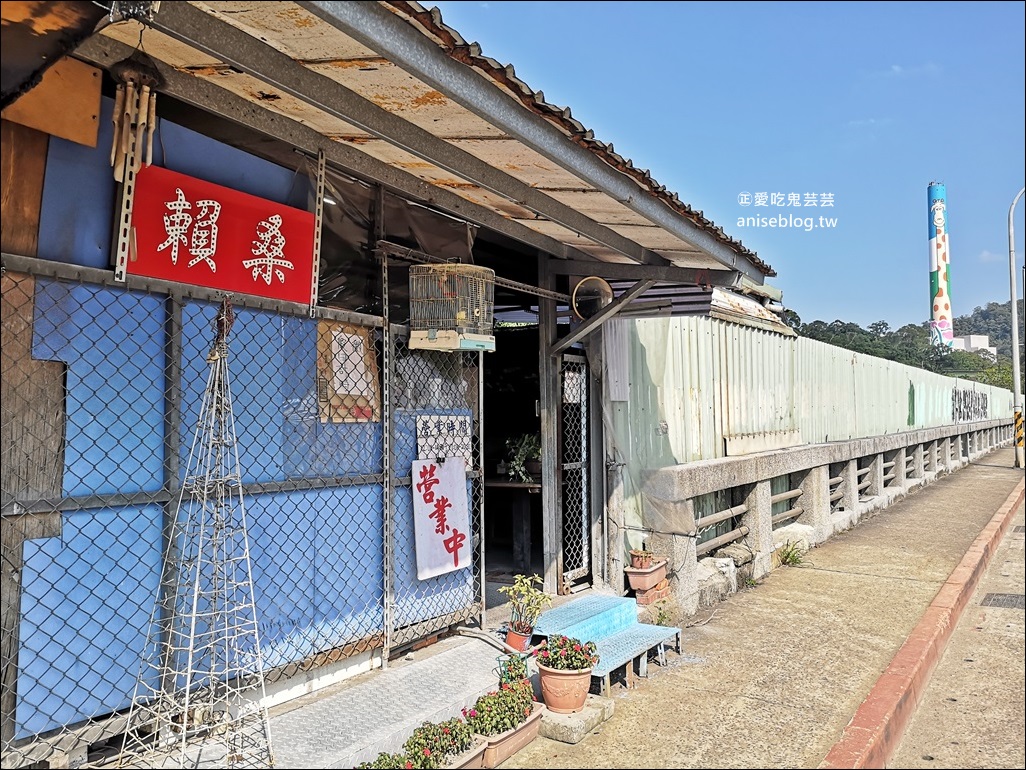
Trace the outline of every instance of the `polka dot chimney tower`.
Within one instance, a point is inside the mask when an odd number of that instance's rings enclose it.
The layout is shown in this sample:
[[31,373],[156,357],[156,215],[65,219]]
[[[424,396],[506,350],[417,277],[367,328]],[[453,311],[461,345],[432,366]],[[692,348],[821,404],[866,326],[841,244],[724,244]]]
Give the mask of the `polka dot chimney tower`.
[[931,182],[928,187],[930,272],[931,312],[930,320],[931,338],[934,344],[951,347],[953,343],[953,319],[950,289],[950,260],[948,228],[946,206],[946,187],[943,183]]

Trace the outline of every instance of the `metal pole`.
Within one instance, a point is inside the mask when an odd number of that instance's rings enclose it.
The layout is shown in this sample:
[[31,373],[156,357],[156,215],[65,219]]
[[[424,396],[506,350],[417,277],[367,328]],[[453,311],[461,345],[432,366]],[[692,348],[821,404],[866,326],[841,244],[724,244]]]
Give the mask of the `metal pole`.
[[1011,333],[1013,388],[1013,420],[1014,468],[1024,468],[1023,423],[1023,402],[1022,397],[1017,302],[1017,283],[1015,258],[1014,215],[1015,207],[1026,191],[1026,186],[1017,193],[1009,209],[1008,220],[1010,289],[1012,329]]

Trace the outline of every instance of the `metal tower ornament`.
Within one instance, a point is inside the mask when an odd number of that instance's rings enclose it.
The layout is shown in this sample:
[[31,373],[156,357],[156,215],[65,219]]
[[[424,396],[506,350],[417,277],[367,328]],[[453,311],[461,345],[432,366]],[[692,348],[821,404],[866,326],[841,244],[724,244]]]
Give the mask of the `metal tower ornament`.
[[235,316],[230,301],[225,298],[214,322],[214,341],[206,359],[210,368],[183,483],[168,536],[162,580],[149,627],[149,633],[123,744],[120,766],[250,768],[274,766],[265,701],[265,687],[228,367],[228,339]]

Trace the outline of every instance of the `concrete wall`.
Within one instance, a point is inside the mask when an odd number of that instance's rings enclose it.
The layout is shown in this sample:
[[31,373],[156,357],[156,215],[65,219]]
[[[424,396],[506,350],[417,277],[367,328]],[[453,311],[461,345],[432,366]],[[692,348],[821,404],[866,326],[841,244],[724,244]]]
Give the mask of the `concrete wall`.
[[[742,500],[746,510],[736,518],[735,540],[704,553],[700,537],[652,534],[646,547],[670,558],[671,595],[678,609],[688,616],[736,591],[739,582],[760,580],[779,564],[784,546],[804,552],[858,523],[862,517],[887,506],[915,490],[1011,441],[1013,424],[1005,419],[981,422],[767,452],[736,458],[724,458],[673,466],[652,473],[645,486],[655,500],[676,500],[687,506],[700,495],[731,489],[734,501]],[[771,479],[789,475],[801,494],[787,502],[792,512],[774,525]],[[698,531],[702,532],[702,519],[696,520]]]

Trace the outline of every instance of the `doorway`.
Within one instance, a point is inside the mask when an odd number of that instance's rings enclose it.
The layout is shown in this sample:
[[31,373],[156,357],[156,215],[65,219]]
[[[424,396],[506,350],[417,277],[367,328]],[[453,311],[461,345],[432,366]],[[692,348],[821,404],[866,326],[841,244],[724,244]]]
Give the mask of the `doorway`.
[[526,437],[540,436],[538,355],[539,337],[537,323],[513,323],[495,326],[496,350],[484,357],[484,382],[485,575],[487,583],[500,585],[511,584],[516,574],[544,574],[542,500],[542,478],[532,468],[513,466],[510,445]]
[[509,444],[526,436],[540,435],[539,333],[537,324],[496,325],[496,351],[484,357],[485,529],[485,577],[490,588],[512,583],[516,574],[545,574],[543,493],[549,484],[557,485],[556,495],[555,558],[562,594],[591,584],[595,567],[595,533],[602,500],[593,490],[592,403],[594,388],[583,349],[565,353],[556,362],[555,371],[559,377],[555,415],[557,434],[555,478],[544,478],[538,473],[522,474],[510,463]]

